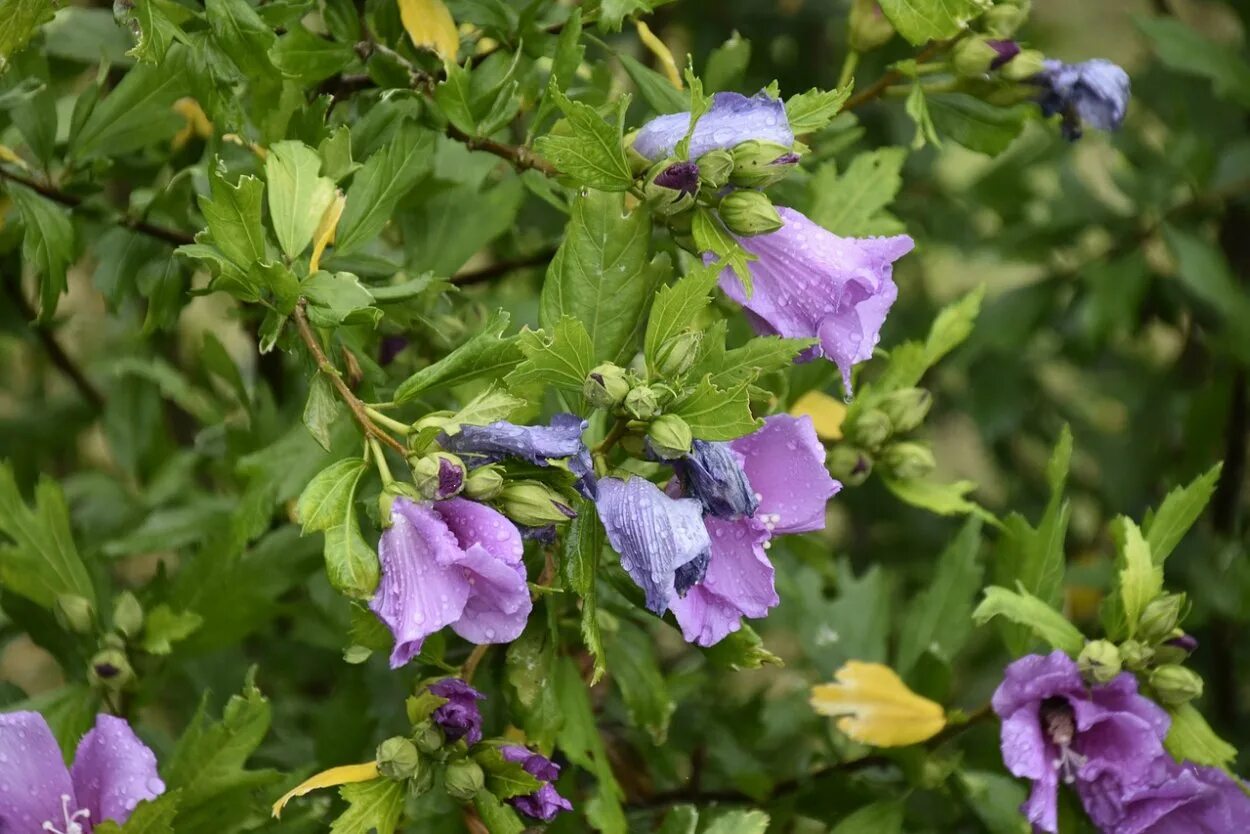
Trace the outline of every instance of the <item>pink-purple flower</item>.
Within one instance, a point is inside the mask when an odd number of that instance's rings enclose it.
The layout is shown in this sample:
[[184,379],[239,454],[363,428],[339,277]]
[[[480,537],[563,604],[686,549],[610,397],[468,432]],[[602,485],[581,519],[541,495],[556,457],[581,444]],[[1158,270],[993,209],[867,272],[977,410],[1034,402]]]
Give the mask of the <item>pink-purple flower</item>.
[[0,832],[19,834],[85,834],[105,819],[124,824],[140,801],[155,799],[166,789],[158,775],[155,756],[123,719],[105,715],[98,716],[94,728],[81,738],[71,768],[66,768],[56,741],[44,718],[39,713],[22,711],[0,715]]
[[[697,121],[689,147],[689,159],[697,159],[711,150],[729,149],[749,140],[767,141],[788,147],[794,143],[794,136],[789,124],[783,102],[762,91],[750,97],[734,92],[719,92],[714,95],[711,108]],[[690,112],[683,112],[658,116],[642,127],[633,142],[634,149],[643,156],[654,161],[673,155],[677,145],[689,130]]]
[[382,575],[370,607],[390,629],[396,641],[389,660],[392,668],[404,666],[419,652],[426,637],[449,625],[459,636],[478,644],[510,642],[520,636],[532,607],[522,558],[523,548],[519,531],[507,518],[492,508],[460,497],[428,504],[397,496],[392,504],[391,525],[383,532],[379,547]]
[[482,718],[476,702],[485,698],[483,694],[459,678],[447,678],[429,685],[428,689],[432,694],[448,700],[432,712],[432,719],[443,731],[445,739],[450,743],[463,738],[470,747],[482,740]]
[[571,803],[559,794],[552,783],[559,777],[560,767],[546,757],[518,745],[507,745],[501,748],[501,753],[506,760],[520,763],[525,771],[543,783],[535,793],[513,797],[508,801],[518,810],[532,818],[544,821],[550,821],[561,811],[573,810]]

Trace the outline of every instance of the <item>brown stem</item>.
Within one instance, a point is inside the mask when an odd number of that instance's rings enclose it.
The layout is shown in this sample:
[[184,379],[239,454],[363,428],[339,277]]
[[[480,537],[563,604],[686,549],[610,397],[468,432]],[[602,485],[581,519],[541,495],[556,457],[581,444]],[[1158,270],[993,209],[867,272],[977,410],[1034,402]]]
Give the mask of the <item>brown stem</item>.
[[[874,83],[860,92],[850,97],[844,105],[843,110],[852,110],[879,98],[890,88],[907,78],[904,74],[896,70],[890,70],[883,75]],[[933,42],[915,56],[916,63],[923,63],[951,46],[959,37],[947,41]]]
[[517,170],[522,172],[528,169],[536,170],[551,178],[559,174],[554,165],[525,147],[507,144],[487,138],[471,136],[450,123],[445,131],[447,136],[466,145],[471,150],[478,150],[493,154],[510,162]]
[[4,289],[22,317],[26,319],[51,361],[74,385],[82,397],[97,411],[103,410],[105,400],[101,392],[91,382],[59,343],[53,331],[49,326],[38,322],[36,313],[22,293],[15,281],[3,281]]
[[475,646],[462,667],[461,678],[467,683],[471,683],[477,669],[483,659],[491,647],[491,644],[481,644]]

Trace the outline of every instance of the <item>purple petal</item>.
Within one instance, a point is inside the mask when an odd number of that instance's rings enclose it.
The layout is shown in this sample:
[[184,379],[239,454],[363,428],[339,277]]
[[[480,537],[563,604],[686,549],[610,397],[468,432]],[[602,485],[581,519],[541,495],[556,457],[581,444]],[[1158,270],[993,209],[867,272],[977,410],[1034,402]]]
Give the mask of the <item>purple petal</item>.
[[[794,143],[794,135],[790,128],[783,103],[762,91],[749,98],[733,91],[714,94],[712,108],[699,119],[689,146],[689,158],[695,160],[711,150],[732,148],[748,140],[770,141],[789,147]],[[674,155],[677,145],[689,130],[690,112],[683,112],[657,117],[641,127],[632,145],[641,155],[653,161]]]
[[627,481],[612,477],[600,480],[597,508],[612,546],[620,555],[622,566],[645,593],[647,607],[657,614],[663,614],[675,596],[675,570],[710,550],[710,540],[702,518],[702,505],[694,499],[675,499],[668,496],[654,484],[640,476],[633,476]]
[[1046,740],[1039,720],[1037,707],[1033,704],[1028,704],[1002,720],[1001,732],[1001,750],[1004,763],[1010,773],[1018,777],[1034,780],[1043,778],[1046,773],[1053,770],[1054,748]]
[[667,167],[654,178],[654,183],[660,187],[678,191],[683,194],[694,194],[698,191],[699,183],[699,167],[697,163],[689,161],[675,163]]
[[514,807],[522,813],[530,817],[544,821],[551,821],[561,811],[569,811],[573,809],[570,802],[559,794],[551,784],[546,783],[536,792],[527,796],[514,797],[509,800]]
[[523,554],[523,545],[519,530],[507,517],[487,505],[458,497],[438,502],[433,505],[433,510],[441,519],[453,536],[460,549],[467,550],[474,545],[480,545],[495,558],[507,564],[520,565]]
[[674,463],[675,470],[679,475],[687,493],[701,502],[709,514],[722,518],[733,518],[753,515],[757,510],[758,502],[743,470],[742,454],[734,451],[729,443],[704,441],[695,439],[689,454]]
[[1010,717],[1029,704],[1035,706],[1048,697],[1064,695],[1082,697],[1086,691],[1076,662],[1061,651],[1057,650],[1048,655],[1029,655],[1015,661],[1005,668],[1003,681],[992,697],[992,708],[1000,718]]
[[711,646],[740,628],[741,617],[760,618],[779,602],[774,586],[774,570],[762,546],[771,538],[764,525],[752,519],[724,520],[708,516],[705,521],[712,545],[707,571],[702,581],[690,588],[686,595],[673,600],[671,606],[686,640],[702,646]]
[[1070,703],[1076,719],[1077,733],[1072,748],[1087,759],[1078,776],[1085,780],[1093,779],[1106,772],[1114,772],[1122,784],[1131,785],[1146,781],[1149,775],[1149,763],[1165,754],[1161,739],[1150,722],[1131,712],[1110,710],[1091,701],[1072,699]]
[[557,781],[561,768],[545,756],[518,745],[507,745],[500,748],[505,759],[512,762],[519,762],[528,773],[543,781],[552,782]]
[[497,462],[507,457],[519,458],[541,466],[547,466],[551,460],[577,456],[584,448],[581,435],[588,423],[572,415],[562,414],[555,417],[550,426],[520,426],[503,420],[484,426],[462,425],[460,432],[452,436],[440,435],[439,442],[444,449],[458,455],[471,467]]
[[752,313],[752,321],[766,323],[766,332],[789,337],[820,338],[820,345],[813,355],[825,357],[838,364],[848,391],[851,366],[870,357],[879,339],[879,330],[898,292],[892,280],[892,263],[914,248],[912,239],[906,236],[862,239],[838,237],[791,208],[777,207],[784,225],[777,232],[738,239],[739,243],[758,258],[749,264],[754,289],[749,297],[732,268],[723,271],[719,284],[726,294]]
[[819,439],[809,416],[796,417],[780,414],[766,418],[764,426],[752,434],[732,442],[733,449],[743,456],[745,474],[759,501],[756,518],[764,522],[773,535],[805,532],[825,528],[825,504],[841,490],[841,484],[830,476],[825,467],[825,450]]
[[51,822],[58,828],[64,828],[63,796],[69,797],[70,814],[78,810],[73,786],[56,741],[43,717],[39,713],[22,711],[0,715],[0,832],[40,832],[43,822]]
[[1075,64],[1068,64],[1053,60],[1046,61],[1044,71],[1034,78],[1044,89],[1039,101],[1045,115],[1063,114],[1065,118],[1064,132],[1068,139],[1080,138],[1080,122],[1086,122],[1101,130],[1111,131],[1119,128],[1126,114],[1128,101],[1131,95],[1131,82],[1126,72],[1116,64],[1102,58]]
[[1044,773],[1033,785],[1030,795],[1021,809],[1030,823],[1038,829],[1055,834],[1058,830],[1058,771],[1052,768]]
[[1021,49],[1017,42],[1009,40],[988,39],[985,43],[992,48],[997,54],[990,65],[990,70],[996,70],[1008,63],[1020,53]]
[[1159,740],[1165,739],[1171,725],[1171,718],[1165,710],[1150,700],[1140,695],[1136,676],[1125,671],[1108,683],[1092,689],[1090,695],[1094,703],[1112,711],[1131,713],[1147,723]]
[[165,791],[165,785],[158,775],[155,755],[136,735],[124,719],[100,714],[93,729],[83,737],[77,748],[71,773],[77,799],[81,806],[89,810],[91,820],[95,825],[104,820],[113,820],[122,826],[140,801],[154,799]]
[[457,678],[448,678],[431,684],[428,688],[431,693],[449,700],[433,712],[432,718],[443,730],[448,742],[454,742],[464,737],[469,746],[481,741],[482,736],[482,718],[476,702],[486,697],[462,680]]

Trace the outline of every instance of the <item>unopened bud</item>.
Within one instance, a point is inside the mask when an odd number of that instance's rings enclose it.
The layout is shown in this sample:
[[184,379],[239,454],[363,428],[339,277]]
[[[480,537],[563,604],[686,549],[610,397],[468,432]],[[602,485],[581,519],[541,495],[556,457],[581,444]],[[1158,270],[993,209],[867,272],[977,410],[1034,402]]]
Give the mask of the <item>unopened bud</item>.
[[651,386],[642,385],[631,388],[624,400],[625,411],[631,416],[639,420],[649,420],[657,416],[660,412],[659,397],[655,390]]
[[700,184],[711,191],[716,191],[728,184],[730,176],[734,168],[734,157],[728,150],[718,149],[707,152],[697,160],[699,172]]
[[917,480],[923,478],[933,471],[936,465],[934,456],[929,446],[915,442],[900,442],[892,445],[885,450],[882,456],[882,464],[896,477],[902,480]]
[[853,0],[848,21],[849,31],[849,41],[852,49],[858,52],[867,52],[882,46],[892,38],[895,33],[894,27],[885,16],[876,0]]
[[1113,644],[1105,640],[1097,640],[1087,643],[1078,658],[1078,665],[1086,681],[1091,684],[1104,684],[1109,682],[1121,673],[1122,667],[1122,661],[1119,649]]
[[123,689],[134,677],[133,670],[124,651],[118,648],[104,648],[91,659],[88,677],[94,686],[115,691]]
[[1120,644],[1119,648],[1124,668],[1135,670],[1141,670],[1150,662],[1154,655],[1154,651],[1148,646],[1136,640],[1126,640]]
[[1022,51],[1008,63],[1003,66],[999,72],[1003,78],[1013,81],[1024,81],[1032,78],[1044,70],[1044,54],[1037,50],[1027,49]]
[[1178,664],[1183,663],[1185,659],[1197,649],[1198,641],[1190,635],[1178,633],[1155,648],[1155,656],[1160,664]]
[[602,408],[614,407],[623,401],[631,389],[624,369],[612,363],[602,363],[590,371],[584,384],[583,394],[588,403],[595,407]]
[[759,191],[747,190],[736,190],[725,196],[721,201],[718,209],[721,220],[731,232],[744,236],[751,236],[770,233],[778,230],[784,225],[776,209],[766,195]]
[[1158,667],[1151,672],[1149,682],[1159,701],[1164,705],[1178,706],[1202,695],[1204,687],[1202,678],[1192,671],[1180,665],[1169,664]]
[[58,623],[63,629],[79,634],[90,634],[94,629],[94,610],[90,601],[81,595],[65,593],[56,597],[54,604],[54,614]]
[[396,781],[407,779],[416,774],[420,767],[421,761],[420,753],[412,741],[399,735],[386,740],[379,745],[376,751],[376,762],[380,773],[387,778]]
[[1185,605],[1185,596],[1181,594],[1166,594],[1151,601],[1140,616],[1136,632],[1138,638],[1150,644],[1158,643],[1171,636],[1181,619]]
[[453,497],[461,492],[466,478],[466,467],[459,457],[445,452],[434,452],[411,461],[414,484],[422,497],[428,500],[442,500]]
[[129,591],[124,591],[115,599],[113,611],[113,626],[128,637],[132,638],[138,635],[142,628],[144,619],[144,613],[141,605],[133,593]]
[[697,360],[703,337],[702,332],[691,330],[667,339],[658,349],[656,359],[656,372],[661,376],[668,378],[675,377],[690,369]]
[[499,509],[515,522],[528,527],[542,527],[556,523],[564,523],[577,515],[563,495],[539,481],[521,481],[508,484],[500,492],[496,502]]
[[497,496],[504,485],[504,478],[500,471],[494,466],[483,466],[471,471],[465,481],[463,493],[466,497],[476,500],[488,500]]
[[440,727],[432,721],[425,721],[415,728],[414,744],[421,753],[432,754],[441,748],[444,743],[444,735]]
[[1027,20],[1029,12],[1029,3],[1019,4],[1001,3],[996,5],[985,14],[982,19],[986,29],[990,34],[1000,38],[1011,38]]
[[1015,58],[1021,51],[1019,46],[1015,41],[977,38],[969,38],[960,42],[952,52],[951,65],[956,74],[965,77],[980,77],[992,70],[999,69]]
[[640,176],[652,166],[652,161],[640,153],[633,147],[633,143],[639,131],[635,130],[628,133],[623,137],[623,143],[626,150],[627,160],[632,173],[636,177]]
[[681,457],[690,452],[693,440],[692,433],[688,423],[681,417],[670,413],[657,418],[649,425],[647,435],[652,449],[659,457],[669,460]]
[[788,174],[798,162],[799,158],[790,147],[774,142],[762,140],[748,140],[737,145],[732,149],[733,169],[729,180],[731,184],[746,188],[764,188],[778,181]]
[[930,410],[933,400],[932,396],[927,390],[919,388],[907,388],[892,392],[879,403],[880,410],[889,418],[893,432],[901,433],[911,431],[919,427]]
[[450,762],[446,767],[444,778],[445,785],[448,795],[454,799],[461,801],[469,801],[484,787],[484,775],[480,766],[471,759],[465,758]]
[[693,206],[700,186],[700,175],[698,163],[690,161],[680,161],[668,160],[653,168],[653,173],[644,186],[643,190],[644,196],[652,211],[661,216],[668,217],[685,211]]
[[840,442],[829,451],[827,458],[829,469],[834,478],[849,486],[857,486],[863,483],[871,474],[873,463],[871,456],[865,451],[852,445]]
[[846,436],[855,443],[869,450],[877,450],[889,439],[894,429],[892,421],[883,410],[875,408],[869,408],[858,414],[855,419],[846,425],[845,430]]

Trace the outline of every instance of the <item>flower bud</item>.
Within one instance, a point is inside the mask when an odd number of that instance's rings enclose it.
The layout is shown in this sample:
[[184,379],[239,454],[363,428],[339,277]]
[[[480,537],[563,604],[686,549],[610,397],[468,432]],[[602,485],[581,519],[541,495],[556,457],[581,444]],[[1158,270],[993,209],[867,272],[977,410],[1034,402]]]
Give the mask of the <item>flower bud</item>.
[[982,19],[988,32],[993,35],[1000,38],[1008,38],[1014,35],[1027,20],[1029,12],[1029,3],[1018,4],[1001,3],[996,5],[985,14]]
[[453,497],[461,492],[466,478],[466,467],[459,457],[445,452],[435,452],[410,461],[414,483],[421,497],[427,500],[442,500]]
[[115,691],[123,689],[134,677],[133,670],[124,651],[118,648],[104,648],[91,659],[88,677],[94,686]]
[[857,52],[867,52],[882,46],[892,38],[895,33],[894,27],[885,16],[876,0],[853,0],[848,21],[850,46]]
[[1044,68],[1044,54],[1037,50],[1027,49],[1021,51],[1016,57],[1002,67],[1000,73],[1003,78],[1013,81],[1024,81],[1032,78],[1042,72]]
[[1141,670],[1153,658],[1154,652],[1150,647],[1136,640],[1125,640],[1119,646],[1123,667],[1134,670]]
[[731,232],[744,236],[751,236],[770,233],[778,230],[784,225],[777,211],[767,196],[761,192],[749,190],[737,190],[725,196],[721,201],[718,209],[721,220]]
[[144,613],[140,603],[133,593],[129,591],[124,591],[115,599],[112,619],[114,627],[128,637],[132,638],[138,635],[142,628],[144,619]]
[[992,70],[998,69],[1014,59],[1021,51],[1019,45],[1013,41],[978,38],[969,38],[961,41],[952,52],[951,67],[957,75],[965,77],[980,77]]
[[432,754],[439,750],[444,745],[444,736],[440,727],[432,721],[424,721],[414,729],[414,744],[421,753]]
[[681,213],[693,207],[700,184],[699,164],[689,161],[667,160],[653,167],[653,173],[644,186],[643,191],[644,197],[654,213],[666,217]]
[[450,762],[446,767],[444,778],[445,785],[448,795],[454,799],[461,801],[470,801],[484,786],[484,775],[480,766],[471,759],[465,758]]
[[623,142],[626,152],[627,160],[632,174],[636,177],[640,176],[652,166],[652,161],[639,152],[633,147],[633,143],[639,131],[635,130],[626,134],[623,138]]
[[558,492],[538,481],[521,481],[508,484],[501,490],[496,502],[500,511],[519,524],[529,527],[541,527],[555,523],[564,523],[576,515],[564,497]]
[[1150,675],[1149,682],[1161,704],[1176,707],[1202,695],[1204,687],[1202,678],[1192,671],[1180,665],[1169,664],[1157,667]]
[[879,449],[889,438],[893,432],[894,427],[890,418],[883,410],[875,408],[869,408],[858,414],[854,421],[847,425],[845,430],[846,436],[854,442],[870,450]]
[[892,445],[885,450],[882,457],[882,464],[896,477],[903,480],[917,480],[925,477],[935,468],[936,462],[931,449],[925,444],[914,442],[900,442]]
[[718,149],[707,152],[697,160],[701,186],[715,192],[727,184],[734,167],[734,157],[728,150]]
[[850,444],[840,443],[830,450],[827,457],[828,466],[831,473],[838,480],[849,486],[858,486],[867,480],[872,470],[872,458],[865,451]]
[[494,466],[484,466],[471,471],[465,481],[463,493],[466,497],[479,501],[492,499],[498,495],[504,484],[504,478],[500,471]]
[[1155,657],[1159,664],[1182,664],[1186,658],[1195,651],[1198,645],[1198,641],[1190,635],[1176,631],[1175,635],[1155,648]]
[[652,450],[663,459],[670,460],[684,456],[691,451],[693,440],[691,429],[684,419],[676,415],[666,414],[657,418],[649,425],[647,435]]
[[624,369],[612,363],[602,363],[590,371],[584,384],[583,394],[588,403],[597,408],[609,408],[621,403],[629,392],[630,386]]
[[729,179],[730,184],[746,188],[764,188],[778,181],[788,174],[798,162],[799,158],[790,147],[774,142],[761,140],[749,140],[736,145],[732,150],[733,169]]
[[418,749],[409,739],[400,736],[396,736],[383,741],[376,750],[376,762],[380,773],[387,778],[396,781],[407,779],[415,775],[420,768],[421,758]]
[[1185,594],[1166,594],[1151,601],[1142,613],[1137,626],[1136,634],[1142,641],[1152,644],[1160,642],[1171,636],[1181,619],[1185,605]]
[[1122,671],[1122,662],[1119,649],[1113,644],[1105,640],[1097,640],[1087,643],[1078,658],[1078,665],[1086,681],[1091,684],[1104,684],[1109,682],[1117,676]]
[[901,433],[912,431],[921,425],[932,404],[932,396],[927,390],[919,388],[907,388],[892,392],[881,401],[880,409],[889,419],[893,432]]
[[79,634],[90,634],[94,628],[94,610],[90,601],[79,595],[66,593],[56,597],[54,604],[54,615],[59,625],[65,630]]
[[691,330],[667,339],[658,349],[656,359],[656,372],[661,376],[671,378],[679,375],[690,369],[697,359],[703,336],[702,332]]
[[630,390],[624,400],[625,411],[631,416],[639,420],[649,420],[657,416],[660,412],[659,398],[655,390],[651,386],[639,385]]

